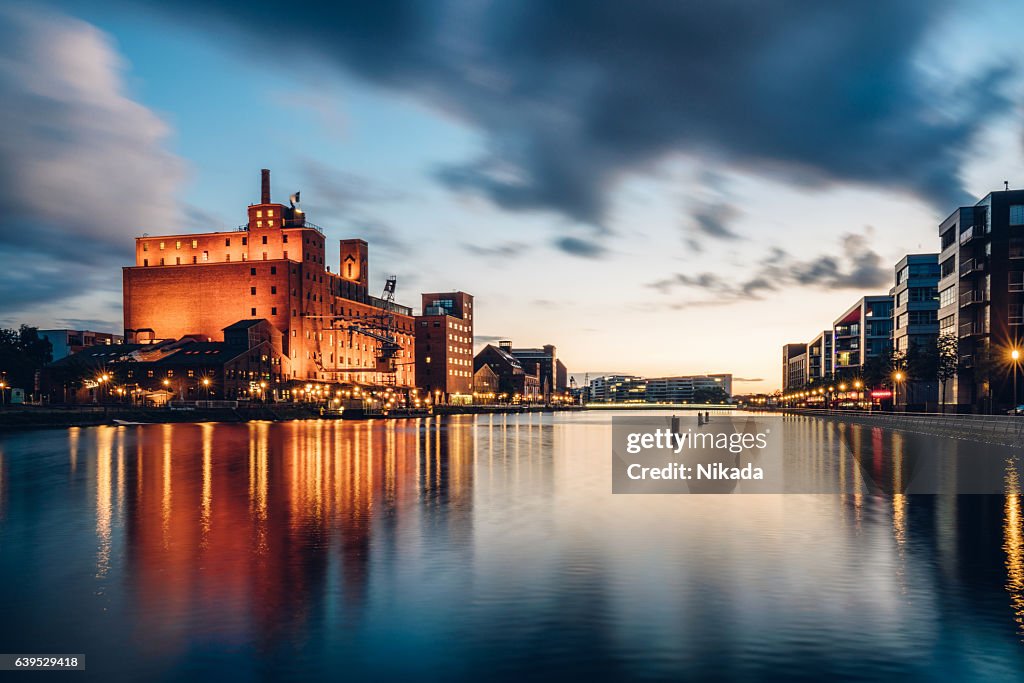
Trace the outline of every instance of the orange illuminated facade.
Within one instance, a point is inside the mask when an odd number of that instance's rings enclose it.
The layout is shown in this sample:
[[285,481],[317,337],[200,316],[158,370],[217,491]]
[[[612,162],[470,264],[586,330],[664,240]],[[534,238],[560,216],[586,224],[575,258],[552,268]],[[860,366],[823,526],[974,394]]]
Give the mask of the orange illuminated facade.
[[223,329],[242,319],[265,319],[282,333],[286,381],[325,381],[373,385],[415,386],[414,320],[411,309],[371,295],[368,290],[368,244],[360,238],[340,241],[340,269],[336,274],[325,264],[326,238],[321,228],[307,221],[303,212],[293,201],[288,206],[270,201],[270,172],[263,169],[261,201],[248,207],[246,223],[234,231],[136,237],[136,263],[123,269],[125,335],[128,342],[143,342],[192,336],[220,342]]

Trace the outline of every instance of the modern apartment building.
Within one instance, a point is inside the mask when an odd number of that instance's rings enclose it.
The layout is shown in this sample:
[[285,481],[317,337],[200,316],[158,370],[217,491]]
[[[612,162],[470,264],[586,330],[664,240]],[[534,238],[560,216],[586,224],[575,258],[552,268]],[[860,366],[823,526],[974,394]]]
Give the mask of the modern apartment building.
[[416,318],[416,378],[418,387],[434,396],[434,400],[449,403],[471,403],[473,388],[473,297],[466,292],[422,293],[422,314]]
[[608,375],[591,379],[589,385],[590,390],[589,395],[590,401],[595,402],[615,402],[619,396],[627,393],[622,387],[628,384],[634,384],[643,380],[641,377],[629,375]]
[[651,378],[646,380],[645,401],[652,403],[687,403],[693,401],[698,391],[705,389],[720,389],[730,396],[732,392],[732,374],[716,374],[714,375],[682,376]]
[[809,384],[812,380],[830,377],[833,371],[833,331],[829,329],[822,332],[807,344],[807,381]]
[[[895,265],[895,275],[893,321],[893,349],[900,355],[911,356],[915,353],[914,348],[927,352],[934,350],[938,331],[937,315],[939,307],[938,289],[939,273],[938,253],[928,254],[908,254]],[[928,409],[934,408],[938,400],[938,382],[933,378],[918,378],[911,375],[902,391],[898,393],[898,405]]]
[[944,402],[963,412],[999,411],[1013,406],[1013,373],[1016,369],[1010,358],[1011,349],[1020,348],[1024,334],[1024,189],[991,192],[974,206],[957,208],[939,227],[941,250],[939,257],[940,267],[938,325],[939,334],[954,334],[958,340],[959,370],[957,377],[948,383]]
[[892,322],[893,300],[891,295],[864,296],[833,322],[834,366],[835,377],[851,378],[862,374],[865,365],[869,360],[885,353],[892,348]]
[[808,345],[800,343],[792,343],[782,346],[782,365],[783,391],[786,392],[805,387],[807,377]]

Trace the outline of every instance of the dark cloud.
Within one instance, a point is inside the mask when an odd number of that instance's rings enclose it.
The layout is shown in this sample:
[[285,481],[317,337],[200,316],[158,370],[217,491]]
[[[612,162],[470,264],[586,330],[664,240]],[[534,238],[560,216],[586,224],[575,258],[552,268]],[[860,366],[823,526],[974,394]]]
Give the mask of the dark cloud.
[[106,36],[88,24],[35,8],[0,8],[0,128],[5,132],[0,138],[0,272],[4,272],[0,314],[20,316],[35,321],[41,316],[39,305],[66,301],[86,293],[104,296],[121,289],[121,266],[134,261],[134,237],[146,230],[174,230],[182,217],[173,196],[184,173],[181,163],[162,148],[169,131],[160,119],[125,95],[122,62]]
[[674,302],[671,306],[676,309],[727,304],[762,299],[764,294],[795,286],[828,289],[889,290],[895,273],[884,265],[884,258],[872,249],[866,234],[848,233],[840,237],[840,254],[830,253],[807,259],[797,259],[781,248],[773,248],[767,256],[753,267],[746,278],[735,281],[710,272],[692,273],[677,273],[647,285],[664,294],[671,294],[680,289],[701,292],[712,297]]
[[488,246],[484,246],[472,244],[462,244],[464,250],[473,255],[482,257],[503,259],[516,258],[528,252],[531,247],[528,243],[510,241]]
[[[450,187],[479,193],[509,210],[554,210],[584,224],[603,225],[610,185],[627,173],[645,170],[671,153],[694,155],[711,162],[805,184],[862,183],[913,193],[946,210],[967,199],[958,173],[965,147],[982,125],[1008,107],[999,90],[1008,72],[998,68],[975,74],[960,84],[924,77],[918,64],[928,33],[950,15],[951,0],[844,0],[822,3],[794,0],[753,4],[745,0],[691,2],[566,0],[498,0],[494,2],[391,0],[371,3],[339,2],[285,10],[270,1],[191,0],[191,13],[175,2],[173,16],[222,39],[228,33],[242,36],[256,58],[282,63],[288,56],[313,57],[338,66],[377,85],[408,92],[483,131],[486,143],[481,156],[441,168],[437,176]],[[295,38],[286,51],[266,49],[283,38]]]
[[562,251],[571,255],[576,256],[595,259],[603,257],[607,252],[598,240],[589,240],[571,236],[559,237],[554,242],[555,246]]

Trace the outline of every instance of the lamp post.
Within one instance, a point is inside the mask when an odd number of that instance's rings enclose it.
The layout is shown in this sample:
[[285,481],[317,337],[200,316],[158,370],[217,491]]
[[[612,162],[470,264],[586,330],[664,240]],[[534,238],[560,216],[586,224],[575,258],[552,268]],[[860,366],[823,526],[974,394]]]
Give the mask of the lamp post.
[[211,393],[209,389],[210,385],[210,380],[207,376],[202,379],[202,384],[205,390],[206,398],[208,401]]
[[5,397],[7,385],[6,381],[0,381],[0,408],[4,407],[6,400],[6,395]]
[[862,381],[858,379],[854,381],[853,385],[856,391],[857,400],[858,404],[858,408],[862,408],[863,404],[863,395],[861,390],[863,386]]
[[1018,415],[1018,405],[1017,378],[1020,355],[1020,351],[1015,348],[1011,352],[1011,358],[1013,362],[1013,381],[1014,403],[1014,415]]
[[898,399],[899,383],[904,379],[903,373],[899,371],[894,373],[893,409],[895,411],[898,404]]

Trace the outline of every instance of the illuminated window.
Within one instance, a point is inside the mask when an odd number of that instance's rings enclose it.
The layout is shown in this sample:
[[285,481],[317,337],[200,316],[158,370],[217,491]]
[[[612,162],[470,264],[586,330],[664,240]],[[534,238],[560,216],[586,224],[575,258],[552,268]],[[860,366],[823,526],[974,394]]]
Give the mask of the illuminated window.
[[202,258],[203,261],[206,262],[209,260],[209,255],[208,251],[203,251]]
[[263,214],[261,209],[256,211],[256,216],[257,218],[261,218]]
[[274,215],[274,211],[273,209],[269,209],[267,213],[268,217],[273,217]]
[[178,249],[182,248],[181,247],[181,242],[180,240],[176,240],[175,244],[175,248]]
[[188,371],[187,369],[187,376],[190,377],[190,378],[195,376],[195,372],[193,369],[189,369]]
[[258,228],[262,228],[263,226],[263,221],[257,221],[257,226]]
[[165,246],[165,244],[162,240],[160,243],[159,241],[159,248],[160,250],[164,250]]
[[144,252],[148,252],[148,243],[144,242],[143,242],[142,246]]
[[198,240],[194,239],[192,241],[192,248],[194,249],[198,247]]

